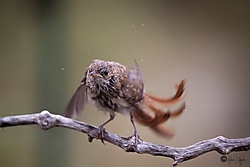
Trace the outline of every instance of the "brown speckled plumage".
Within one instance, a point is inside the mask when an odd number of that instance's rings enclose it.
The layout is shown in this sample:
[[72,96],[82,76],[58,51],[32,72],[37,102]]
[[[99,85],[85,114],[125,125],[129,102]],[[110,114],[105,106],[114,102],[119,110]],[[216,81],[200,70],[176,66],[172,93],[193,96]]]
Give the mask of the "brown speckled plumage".
[[[131,121],[135,130],[136,145],[138,141],[138,134],[134,122],[134,116],[136,121],[143,125],[151,127],[156,132],[164,136],[168,136],[171,135],[169,131],[160,125],[170,117],[181,113],[185,107],[184,104],[176,113],[165,112],[157,108],[152,101],[165,104],[170,104],[175,103],[181,100],[183,96],[185,80],[183,80],[180,85],[177,85],[177,92],[174,97],[167,99],[158,98],[152,95],[145,93],[142,74],[136,62],[135,63],[135,69],[131,69],[116,62],[99,60],[94,60],[87,69],[84,77],[80,85],[66,108],[65,115],[68,117],[74,117],[84,111],[83,110],[88,98],[94,101],[95,106],[99,109],[103,111],[109,112],[111,118],[99,126],[100,138],[103,143],[103,137],[104,125],[114,119],[115,113],[130,114]],[[142,107],[142,104],[146,104],[156,115],[153,117],[146,113]]]

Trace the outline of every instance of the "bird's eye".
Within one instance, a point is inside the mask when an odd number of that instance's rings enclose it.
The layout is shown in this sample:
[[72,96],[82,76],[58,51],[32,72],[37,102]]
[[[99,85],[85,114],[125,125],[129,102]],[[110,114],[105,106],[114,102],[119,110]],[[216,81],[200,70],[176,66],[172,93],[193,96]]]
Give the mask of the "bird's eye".
[[106,70],[102,73],[106,76],[110,73],[108,72],[110,71]]

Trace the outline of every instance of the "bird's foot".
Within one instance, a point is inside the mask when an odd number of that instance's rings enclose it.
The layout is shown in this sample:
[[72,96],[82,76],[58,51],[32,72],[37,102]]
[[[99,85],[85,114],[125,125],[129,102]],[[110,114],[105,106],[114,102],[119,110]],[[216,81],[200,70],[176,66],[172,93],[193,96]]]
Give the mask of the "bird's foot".
[[103,126],[99,126],[98,136],[98,140],[99,138],[103,144],[105,144],[104,141],[104,134],[105,128]]
[[138,131],[135,131],[134,134],[129,137],[130,138],[135,137],[135,145],[137,148],[138,143],[142,141],[143,141],[139,135]]

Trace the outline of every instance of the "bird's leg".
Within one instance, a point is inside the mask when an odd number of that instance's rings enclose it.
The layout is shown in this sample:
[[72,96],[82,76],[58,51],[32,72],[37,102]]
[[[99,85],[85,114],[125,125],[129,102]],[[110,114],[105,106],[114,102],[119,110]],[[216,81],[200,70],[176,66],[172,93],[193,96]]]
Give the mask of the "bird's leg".
[[98,138],[102,140],[100,141],[104,144],[105,144],[103,138],[104,140],[104,135],[103,134],[105,129],[104,126],[115,118],[115,115],[114,114],[110,114],[110,118],[102,124],[99,126]]
[[135,142],[135,146],[137,146],[139,138],[141,141],[141,139],[138,133],[137,128],[136,128],[134,119],[133,112],[130,112],[130,120],[133,126],[134,130]]
[[185,84],[185,80],[182,80],[180,84],[178,85],[177,83],[175,86],[177,90],[176,94],[173,97],[169,98],[160,98],[156,96],[152,95],[148,93],[147,94],[146,96],[155,101],[166,105],[174,104],[178,102],[183,98],[183,94],[185,89],[184,88]]

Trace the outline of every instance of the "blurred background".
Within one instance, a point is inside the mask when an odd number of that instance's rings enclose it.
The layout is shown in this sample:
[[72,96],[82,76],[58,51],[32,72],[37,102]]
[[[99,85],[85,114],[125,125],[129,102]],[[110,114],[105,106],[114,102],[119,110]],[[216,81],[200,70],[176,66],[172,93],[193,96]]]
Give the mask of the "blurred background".
[[[56,114],[61,114],[84,75],[85,70],[94,59],[117,61],[126,66],[133,67],[135,58],[144,74],[146,90],[151,93],[162,97],[168,97],[174,94],[174,85],[183,79],[187,80],[185,101],[188,107],[181,116],[166,123],[167,126],[175,130],[176,135],[170,139],[164,139],[156,135],[145,127],[138,125],[140,136],[145,141],[177,147],[184,147],[205,139],[213,138],[220,135],[230,138],[238,138],[250,136],[249,124],[250,110],[250,19],[249,1],[220,1],[216,0],[206,1],[180,1],[176,0],[166,1],[127,1],[123,0],[117,1],[36,1],[32,0],[12,1],[2,0],[0,6],[0,117],[14,115],[37,113],[45,109]],[[17,167],[21,166],[30,167],[59,167],[106,166],[113,167],[142,166],[146,167],[157,166],[171,166],[173,161],[169,158],[157,157],[124,152],[123,150],[108,143],[104,145],[99,141],[88,142],[86,134],[63,128],[54,128],[47,131],[42,130],[36,125],[5,128],[0,131],[0,166]],[[216,152],[211,152],[197,158],[179,165],[184,167],[199,166],[209,167],[240,166],[238,163],[220,162],[221,155]],[[123,136],[129,136],[134,132],[128,116],[117,115],[116,119],[106,126],[107,130]],[[90,104],[84,113],[77,119],[97,126],[104,122],[109,116],[100,112]],[[250,166],[250,152],[240,152],[227,155],[235,159],[243,156],[246,160],[242,166]]]

